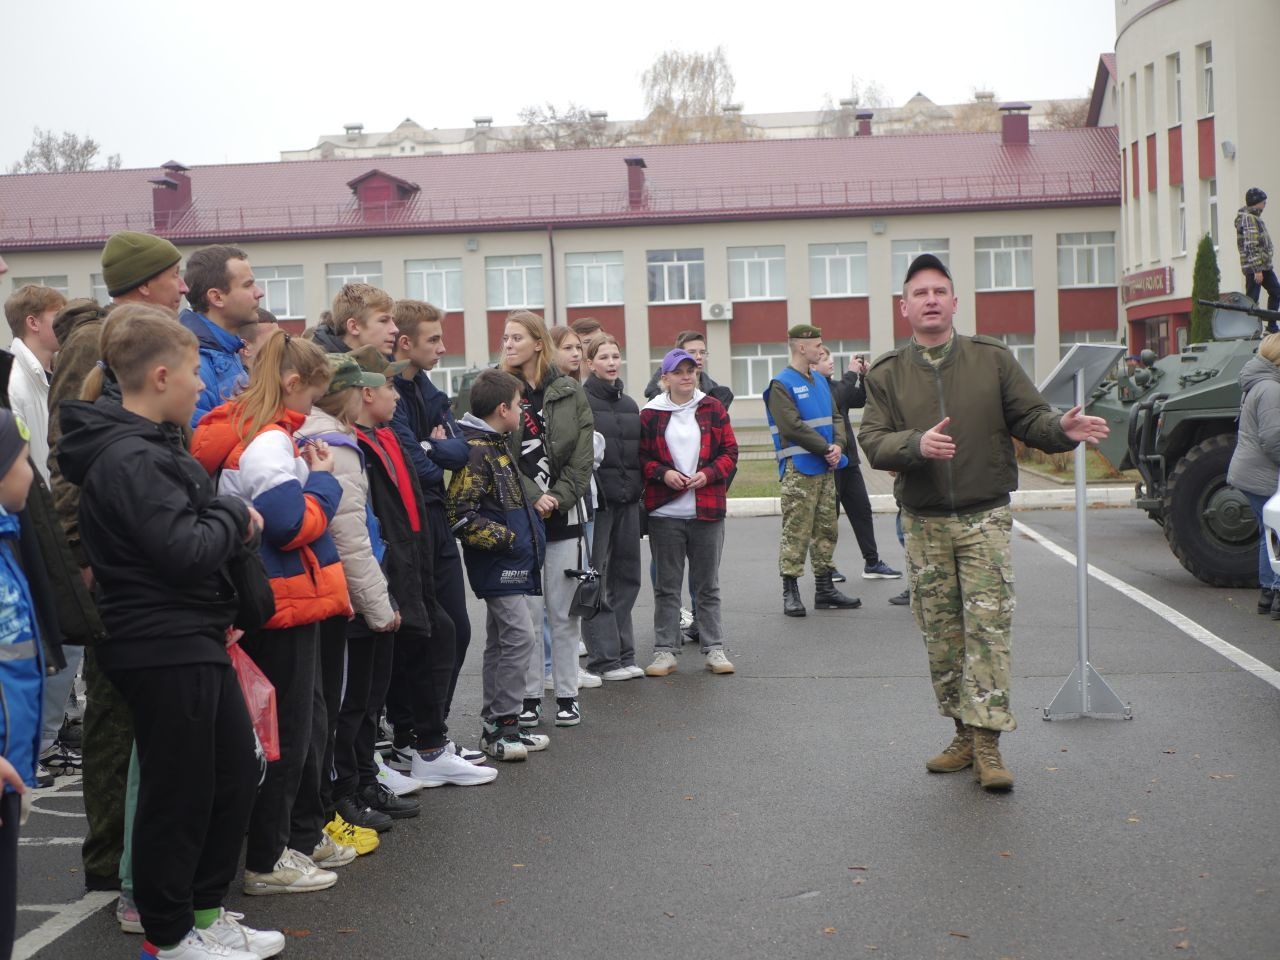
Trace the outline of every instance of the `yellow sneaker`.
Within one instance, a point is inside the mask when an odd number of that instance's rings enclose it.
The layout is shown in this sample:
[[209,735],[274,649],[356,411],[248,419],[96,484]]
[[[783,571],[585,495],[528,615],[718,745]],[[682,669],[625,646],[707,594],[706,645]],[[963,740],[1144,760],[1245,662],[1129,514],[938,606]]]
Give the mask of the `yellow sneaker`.
[[324,827],[324,831],[335,843],[345,846],[354,848],[358,855],[364,855],[372,852],[378,848],[380,840],[376,831],[351,824],[346,821],[339,815],[335,814],[334,818]]

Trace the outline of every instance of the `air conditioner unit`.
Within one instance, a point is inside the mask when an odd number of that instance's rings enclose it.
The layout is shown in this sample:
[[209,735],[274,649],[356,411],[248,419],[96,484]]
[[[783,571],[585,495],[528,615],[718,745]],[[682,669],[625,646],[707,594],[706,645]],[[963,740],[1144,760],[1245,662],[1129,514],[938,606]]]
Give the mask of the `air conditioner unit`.
[[704,321],[719,320],[727,321],[732,319],[733,309],[731,302],[703,301],[701,305],[701,317]]

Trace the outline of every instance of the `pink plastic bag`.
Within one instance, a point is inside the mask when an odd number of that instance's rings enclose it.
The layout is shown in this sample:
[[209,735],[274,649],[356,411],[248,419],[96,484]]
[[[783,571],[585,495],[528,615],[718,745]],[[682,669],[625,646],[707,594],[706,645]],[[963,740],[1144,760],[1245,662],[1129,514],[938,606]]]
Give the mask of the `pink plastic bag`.
[[236,672],[253,727],[267,761],[276,761],[281,757],[276,704],[276,691],[272,684],[238,643],[231,643],[227,649],[232,665]]

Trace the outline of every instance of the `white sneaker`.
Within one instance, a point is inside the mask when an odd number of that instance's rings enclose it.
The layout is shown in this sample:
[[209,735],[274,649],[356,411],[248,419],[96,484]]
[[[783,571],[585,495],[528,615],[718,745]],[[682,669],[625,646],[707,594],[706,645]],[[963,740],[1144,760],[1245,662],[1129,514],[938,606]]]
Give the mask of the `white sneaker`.
[[538,752],[547,749],[550,743],[550,737],[544,734],[538,734],[524,728],[520,728],[517,734],[519,741],[524,747],[527,753]]
[[[423,784],[413,778],[389,767],[383,762],[380,754],[375,754],[378,770],[376,779],[396,796],[401,797],[406,796],[422,789]],[[410,759],[410,769],[412,766],[412,759]]]
[[730,674],[734,673],[734,666],[728,659],[722,647],[716,647],[707,652],[705,656],[706,668],[716,674]]
[[314,849],[310,859],[318,868],[331,869],[343,866],[350,863],[356,859],[357,853],[356,848],[335,841],[326,833],[322,833],[322,838],[320,842]]
[[654,660],[644,671],[646,676],[653,677],[664,677],[678,670],[675,655],[666,650],[655,651]]
[[283,951],[285,944],[285,935],[277,931],[261,931],[250,928],[240,923],[244,915],[222,909],[219,918],[203,932],[207,938],[212,938],[224,946],[233,950],[246,952],[255,957],[264,958],[274,957]]
[[485,763],[487,758],[485,753],[481,751],[462,746],[454,741],[450,740],[446,744],[446,751],[453,753],[469,763],[479,765]]
[[635,676],[628,667],[617,667],[604,672],[600,675],[603,681],[621,681],[633,679]]
[[632,678],[639,678],[645,676],[645,669],[634,664],[622,668],[629,672]]
[[601,677],[591,673],[580,667],[578,673],[578,688],[594,688],[602,686],[602,681]]
[[[209,960],[214,957],[220,960],[258,960],[259,955],[246,950],[234,949],[218,941],[208,930],[202,931],[191,929],[178,944],[167,949],[157,949],[154,955],[159,960]],[[144,955],[150,956],[149,951],[145,951]]]
[[583,657],[588,655],[588,651],[584,641],[580,639],[578,646],[578,657]]
[[464,786],[478,785],[490,782],[497,778],[499,772],[491,767],[474,765],[446,748],[434,760],[427,760],[416,750],[410,776],[422,786],[433,787],[449,784]]
[[330,888],[338,879],[337,874],[320,868],[306,856],[287,847],[270,873],[260,873],[244,870],[243,892],[250,896],[314,892]]

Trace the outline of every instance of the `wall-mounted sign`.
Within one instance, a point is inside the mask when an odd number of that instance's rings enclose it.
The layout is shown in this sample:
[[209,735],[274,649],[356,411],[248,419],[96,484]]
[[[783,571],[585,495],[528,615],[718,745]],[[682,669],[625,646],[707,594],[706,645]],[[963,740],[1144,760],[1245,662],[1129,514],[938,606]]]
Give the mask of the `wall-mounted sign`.
[[1163,267],[1129,274],[1122,277],[1121,290],[1122,302],[1127,304],[1139,300],[1171,295],[1173,291],[1173,267]]

